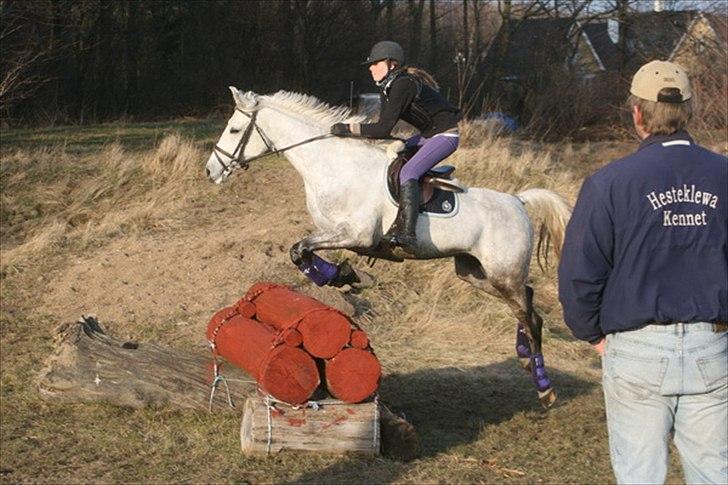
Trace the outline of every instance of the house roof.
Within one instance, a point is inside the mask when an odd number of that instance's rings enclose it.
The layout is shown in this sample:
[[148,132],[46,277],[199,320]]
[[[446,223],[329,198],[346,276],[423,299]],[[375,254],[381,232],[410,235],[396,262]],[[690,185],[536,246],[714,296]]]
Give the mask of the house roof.
[[626,37],[628,66],[638,66],[655,59],[667,59],[673,51],[687,31],[693,19],[697,16],[698,12],[693,10],[681,11],[640,12],[630,15],[626,24],[625,33]]
[[[627,71],[634,71],[646,62],[656,59],[668,59],[690,27],[693,21],[700,15],[705,17],[724,45],[728,46],[728,17],[724,15],[701,13],[695,10],[635,12],[630,14],[624,27],[619,34],[625,36],[625,58]],[[501,77],[513,79],[528,77],[534,74],[534,67],[564,62],[571,46],[567,40],[573,24],[573,18],[531,18],[509,20],[510,40],[501,61]],[[594,52],[606,70],[619,69],[620,54],[618,45],[609,37],[608,22],[592,22],[581,26]],[[489,48],[485,61],[493,63],[501,50],[504,40],[504,30],[503,26]]]
[[[519,78],[528,77],[534,74],[534,66],[563,61],[568,45],[566,41],[568,33],[572,25],[572,20],[568,18],[531,18],[527,19],[513,19],[509,22],[510,32],[510,39],[500,65],[502,77]],[[494,62],[503,45],[505,30],[503,26],[489,48],[486,58],[486,62]]]
[[728,16],[710,13],[704,14],[704,16],[708,21],[715,32],[724,50],[728,50]]
[[606,70],[618,69],[619,53],[617,45],[613,43],[609,35],[607,22],[601,23],[590,23],[583,26],[583,31],[593,46],[594,50],[604,66]]

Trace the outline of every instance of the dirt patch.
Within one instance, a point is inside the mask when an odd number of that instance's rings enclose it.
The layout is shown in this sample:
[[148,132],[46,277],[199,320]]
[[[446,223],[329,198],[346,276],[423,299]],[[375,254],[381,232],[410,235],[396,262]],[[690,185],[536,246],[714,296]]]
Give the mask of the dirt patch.
[[[279,167],[252,173],[252,179],[242,180],[243,174],[229,186],[221,188],[210,186],[210,190],[222,191],[228,203],[207,213],[197,213],[197,223],[189,219],[183,224],[167,231],[118,239],[103,248],[74,257],[66,267],[47,275],[51,281],[37,311],[61,322],[75,321],[81,314],[95,314],[114,335],[130,339],[154,339],[164,343],[198,343],[204,341],[204,329],[213,312],[238,300],[254,282],[267,280],[298,286],[346,312],[353,313],[353,308],[335,289],[319,289],[307,283],[290,261],[287,248],[313,228],[306,220],[303,197],[295,183],[297,175],[291,168]],[[237,191],[250,188],[244,200]]]

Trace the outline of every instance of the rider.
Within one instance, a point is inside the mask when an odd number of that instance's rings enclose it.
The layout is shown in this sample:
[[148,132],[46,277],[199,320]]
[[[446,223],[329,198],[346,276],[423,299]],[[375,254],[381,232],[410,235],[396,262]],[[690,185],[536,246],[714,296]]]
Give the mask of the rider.
[[403,167],[400,173],[399,209],[394,223],[384,236],[388,243],[410,249],[416,246],[416,225],[420,201],[419,179],[429,170],[456,150],[459,142],[458,123],[462,118],[460,110],[441,95],[433,78],[426,71],[404,65],[404,50],[397,42],[382,41],[375,44],[364,64],[368,66],[372,77],[381,92],[381,106],[379,122],[364,124],[354,123],[350,124],[338,123],[332,126],[331,133],[338,136],[358,136],[370,138],[388,138],[397,121],[401,119],[412,125],[421,132],[405,141],[406,149],[417,151]]

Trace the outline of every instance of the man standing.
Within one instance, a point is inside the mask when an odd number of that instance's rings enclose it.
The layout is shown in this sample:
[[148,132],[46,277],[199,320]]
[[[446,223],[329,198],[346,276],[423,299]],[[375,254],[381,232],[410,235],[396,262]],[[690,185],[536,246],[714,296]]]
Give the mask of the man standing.
[[728,159],[696,145],[684,128],[692,115],[692,92],[687,74],[679,65],[655,60],[643,66],[632,79],[629,102],[635,130],[642,141],[637,152],[605,166],[585,180],[567,230],[559,272],[559,293],[566,323],[576,337],[592,344],[602,356],[603,382],[612,466],[618,483],[664,483],[667,471],[669,437],[673,435],[688,483],[728,483],[728,251]]

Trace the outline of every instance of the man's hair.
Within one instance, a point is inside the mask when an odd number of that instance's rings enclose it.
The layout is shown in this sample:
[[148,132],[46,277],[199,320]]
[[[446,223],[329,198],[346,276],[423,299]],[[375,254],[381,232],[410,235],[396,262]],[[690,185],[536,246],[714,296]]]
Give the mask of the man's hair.
[[685,128],[692,117],[693,113],[693,105],[694,97],[680,103],[657,102],[646,100],[631,94],[626,102],[630,111],[633,106],[638,106],[642,115],[644,128],[648,133],[656,135],[668,135]]

